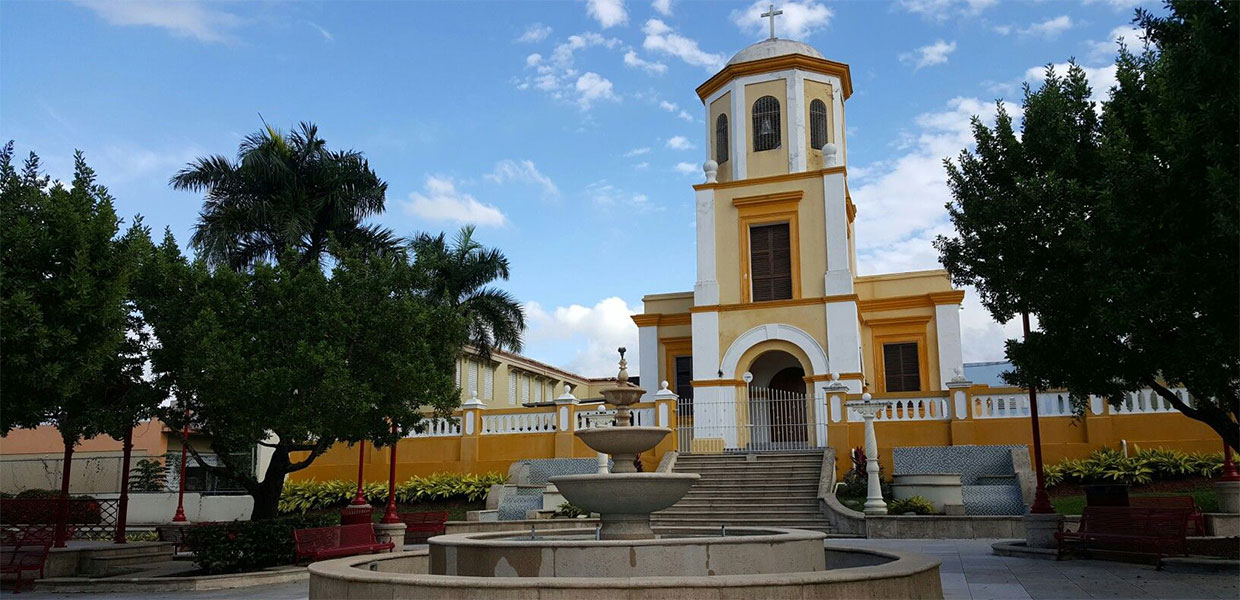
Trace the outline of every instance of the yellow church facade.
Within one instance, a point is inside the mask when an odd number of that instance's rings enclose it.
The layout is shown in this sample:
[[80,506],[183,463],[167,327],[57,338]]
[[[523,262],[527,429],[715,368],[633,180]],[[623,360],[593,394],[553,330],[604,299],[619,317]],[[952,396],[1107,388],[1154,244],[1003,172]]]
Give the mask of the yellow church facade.
[[793,402],[804,396],[807,408],[771,415],[768,425],[812,428],[815,404],[823,406],[828,385],[843,386],[848,393],[915,393],[939,391],[962,369],[959,311],[964,292],[952,288],[945,270],[864,276],[857,275],[854,222],[857,210],[848,189],[845,104],[854,91],[848,65],[828,60],[805,43],[772,38],[743,49],[719,72],[696,89],[707,111],[705,182],[695,186],[697,278],[692,292],[646,295],[643,314],[632,317],[639,328],[640,373],[649,393],[664,379],[680,397],[693,399],[677,412],[693,418],[695,443],[738,449],[755,418],[745,396],[753,388],[778,391],[779,400]]

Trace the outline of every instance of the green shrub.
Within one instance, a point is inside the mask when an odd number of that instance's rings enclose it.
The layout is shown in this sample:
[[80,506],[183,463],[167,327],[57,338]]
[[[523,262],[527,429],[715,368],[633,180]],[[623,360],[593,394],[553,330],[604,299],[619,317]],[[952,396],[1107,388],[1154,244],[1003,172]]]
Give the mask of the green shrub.
[[565,502],[558,506],[554,514],[555,517],[559,517],[576,518],[581,515],[587,514],[584,510],[577,507],[568,502]]
[[1134,453],[1127,457],[1117,450],[1101,448],[1082,459],[1067,459],[1055,465],[1049,465],[1044,468],[1047,487],[1068,483],[1083,484],[1106,483],[1124,483],[1142,485],[1154,482],[1194,477],[1214,477],[1222,470],[1222,453],[1193,454],[1171,449],[1141,449],[1134,444]]
[[334,513],[289,516],[259,521],[236,521],[221,523],[206,523],[189,526],[185,533],[185,545],[195,555],[194,562],[209,574],[247,571],[255,571],[274,566],[294,564],[295,560],[295,547],[292,531],[298,529],[329,526],[339,524],[339,515]]
[[[493,472],[481,475],[469,474],[439,473],[424,477],[414,477],[396,486],[396,499],[398,503],[407,504],[444,500],[459,500],[472,502],[484,499],[491,486],[503,483],[506,478],[503,474]],[[356,493],[356,482],[339,480],[323,481],[306,480],[285,483],[279,506],[281,513],[299,513],[341,507],[349,503]],[[388,496],[386,483],[370,482],[363,485],[364,496],[372,505],[381,506],[387,503]]]
[[892,501],[887,505],[888,514],[897,515],[901,515],[909,513],[913,513],[917,515],[932,515],[938,512],[930,501],[920,496],[913,496],[905,499]]

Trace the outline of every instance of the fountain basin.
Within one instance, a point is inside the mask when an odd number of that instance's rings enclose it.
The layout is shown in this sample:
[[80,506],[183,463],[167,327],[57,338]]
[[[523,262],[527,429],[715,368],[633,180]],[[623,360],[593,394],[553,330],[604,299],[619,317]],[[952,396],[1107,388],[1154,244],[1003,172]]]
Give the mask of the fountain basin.
[[569,503],[582,509],[600,514],[603,539],[648,539],[654,537],[650,525],[650,513],[673,506],[701,477],[696,473],[608,473],[560,476],[549,479]]
[[574,434],[589,447],[599,452],[614,455],[634,455],[653,448],[669,434],[672,430],[662,427],[603,427],[579,430]]

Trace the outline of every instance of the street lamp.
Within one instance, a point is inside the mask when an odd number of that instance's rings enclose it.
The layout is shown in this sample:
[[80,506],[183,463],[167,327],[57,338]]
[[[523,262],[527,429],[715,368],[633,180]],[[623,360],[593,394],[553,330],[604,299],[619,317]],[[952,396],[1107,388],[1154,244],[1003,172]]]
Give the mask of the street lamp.
[[179,523],[184,523],[188,521],[185,514],[184,509],[185,477],[188,445],[189,421],[191,412],[187,405],[184,410],[184,419],[182,431],[182,444],[180,466],[179,484],[178,505],[172,521]]
[[385,512],[381,520],[382,523],[389,524],[402,523],[401,519],[397,515],[396,511],[395,490],[396,466],[397,453],[398,431],[398,425],[393,421],[392,428],[392,433],[396,438],[391,445],[388,493],[388,500]]

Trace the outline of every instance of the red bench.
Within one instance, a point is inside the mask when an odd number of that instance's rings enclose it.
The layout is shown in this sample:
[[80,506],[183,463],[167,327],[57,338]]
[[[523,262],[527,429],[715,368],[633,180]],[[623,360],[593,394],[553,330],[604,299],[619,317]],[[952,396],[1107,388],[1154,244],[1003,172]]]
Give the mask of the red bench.
[[1204,516],[1192,496],[1129,496],[1129,507],[1152,508],[1164,508],[1187,509],[1191,511],[1187,525],[1187,536],[1205,536]]
[[1161,559],[1166,556],[1187,554],[1186,526],[1192,511],[1182,508],[1117,507],[1088,507],[1084,509],[1077,531],[1060,531],[1055,534],[1058,544],[1058,559],[1068,552],[1098,550],[1128,553],[1151,554],[1157,557],[1157,565],[1161,570]]
[[405,538],[406,544],[413,538],[422,543],[431,537],[444,534],[446,530],[447,512],[422,512],[418,513],[398,513],[398,518],[406,524]]
[[376,539],[373,526],[368,523],[361,524],[293,530],[297,562],[307,558],[311,561],[391,550],[395,547],[392,542],[379,543]]
[[[23,579],[22,574],[27,571],[38,571],[38,578],[43,578],[45,564],[53,542],[49,539],[28,539],[19,541],[12,545],[0,546],[0,574],[16,574],[16,593],[20,593]],[[31,578],[31,590],[35,578]]]

